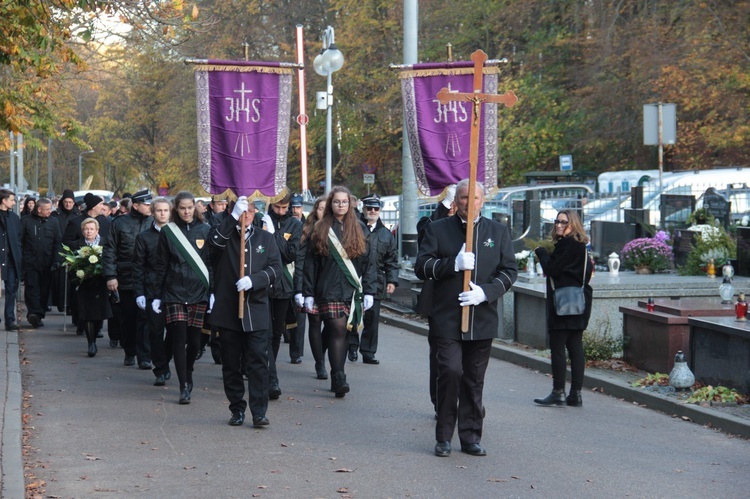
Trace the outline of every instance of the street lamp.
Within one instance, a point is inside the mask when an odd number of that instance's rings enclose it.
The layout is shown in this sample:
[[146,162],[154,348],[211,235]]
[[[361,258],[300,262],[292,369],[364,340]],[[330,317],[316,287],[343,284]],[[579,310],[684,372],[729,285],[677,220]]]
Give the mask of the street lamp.
[[79,154],[78,169],[78,190],[81,191],[82,189],[82,155],[87,154],[93,153],[96,151],[92,150],[87,150],[89,151],[84,151]]
[[321,53],[315,57],[313,64],[314,69],[317,74],[327,77],[327,88],[325,92],[317,92],[317,109],[327,109],[326,152],[326,168],[325,193],[327,194],[331,191],[332,177],[332,110],[333,98],[332,73],[341,69],[344,63],[344,57],[340,50],[336,47],[334,39],[335,36],[334,29],[329,25],[324,32],[322,39],[323,43]]

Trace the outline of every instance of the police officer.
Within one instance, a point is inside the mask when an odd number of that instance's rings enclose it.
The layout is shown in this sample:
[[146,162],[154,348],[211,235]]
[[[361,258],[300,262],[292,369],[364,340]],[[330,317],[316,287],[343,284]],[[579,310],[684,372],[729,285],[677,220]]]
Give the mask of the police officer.
[[357,348],[361,352],[363,362],[367,364],[379,364],[379,360],[375,358],[378,342],[378,331],[381,300],[394,292],[398,282],[398,252],[397,243],[393,235],[383,223],[380,218],[381,200],[375,193],[362,198],[363,211],[361,218],[368,228],[368,243],[372,257],[377,267],[377,291],[372,308],[365,312],[361,340],[355,330],[349,331],[349,358],[352,362],[357,360]]

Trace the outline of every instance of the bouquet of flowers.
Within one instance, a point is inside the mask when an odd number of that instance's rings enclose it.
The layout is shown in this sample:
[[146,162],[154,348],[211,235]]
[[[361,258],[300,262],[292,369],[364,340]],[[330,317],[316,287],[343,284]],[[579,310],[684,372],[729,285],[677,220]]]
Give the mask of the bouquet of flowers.
[[518,270],[522,270],[526,269],[528,263],[528,259],[530,255],[530,250],[524,250],[518,253],[515,253],[515,257],[517,265]]
[[68,270],[73,272],[76,278],[81,281],[101,276],[103,272],[102,257],[102,247],[98,245],[89,246],[87,245],[82,247],[76,251],[71,250],[68,246],[63,245],[64,252],[59,253],[64,257],[64,265]]
[[623,247],[621,254],[623,265],[626,268],[646,267],[652,271],[657,272],[671,268],[673,263],[674,258],[671,246],[667,243],[669,236],[665,231],[658,231],[653,238],[640,238],[632,240]]

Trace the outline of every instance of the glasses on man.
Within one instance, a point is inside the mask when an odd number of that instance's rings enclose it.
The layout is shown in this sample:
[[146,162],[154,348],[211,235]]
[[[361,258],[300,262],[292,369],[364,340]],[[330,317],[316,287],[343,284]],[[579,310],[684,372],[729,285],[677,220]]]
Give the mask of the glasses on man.
[[332,203],[334,205],[340,206],[344,206],[349,205],[349,201],[347,200],[333,200]]
[[380,207],[375,207],[369,206],[365,208],[368,211],[380,211]]
[[554,225],[560,225],[565,226],[569,224],[569,221],[567,220],[561,220],[557,219],[555,220],[554,221]]

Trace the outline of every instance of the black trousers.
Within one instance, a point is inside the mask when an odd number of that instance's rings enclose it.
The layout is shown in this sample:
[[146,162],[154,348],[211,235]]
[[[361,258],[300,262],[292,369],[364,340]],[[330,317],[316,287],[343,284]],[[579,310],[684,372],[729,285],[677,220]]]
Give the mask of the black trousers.
[[24,298],[27,309],[27,316],[33,314],[41,318],[45,318],[47,303],[48,303],[52,279],[52,272],[48,270],[28,270],[24,272],[25,276],[25,285]]
[[[291,299],[285,298],[271,298],[272,324],[272,344],[274,360],[278,359],[278,354],[280,349],[281,339],[286,331],[287,318],[290,312],[289,308],[293,305]],[[302,357],[304,349],[304,329],[302,329],[302,334],[298,334],[298,327],[289,330],[290,341],[289,344],[289,354],[291,359]],[[275,372],[275,361],[274,363],[274,374]]]
[[482,397],[485,373],[490,359],[492,339],[472,341],[464,341],[438,337],[433,337],[433,343],[436,348],[437,378],[437,408],[436,441],[451,441],[457,422],[459,439],[462,445],[481,442],[483,421]]
[[566,348],[571,361],[571,389],[577,390],[581,391],[584,377],[585,361],[582,339],[583,331],[579,330],[550,330],[549,332],[553,381],[553,389],[558,390],[564,390],[566,377]]
[[350,331],[348,336],[350,348],[359,349],[363,356],[374,357],[377,351],[378,341],[379,320],[381,304],[381,300],[375,299],[373,306],[364,313],[363,322],[363,329],[360,337],[356,331]]
[[[270,352],[267,346],[270,335],[268,330],[264,330],[249,332],[243,332],[225,329],[220,329],[220,342],[222,361],[222,372],[224,389],[229,403],[229,408],[232,413],[240,411],[244,412],[249,405],[252,417],[265,416],[267,411],[269,388],[269,362]],[[248,402],[244,401],[245,385],[242,372],[242,358],[246,359],[245,364],[248,381]]]
[[153,372],[156,377],[170,372],[169,363],[172,358],[172,339],[169,331],[165,334],[166,319],[164,313],[156,314],[152,309],[152,305],[153,300],[147,300],[146,313],[146,330],[150,346],[151,358],[153,365]]
[[[145,319],[139,324],[138,316],[141,311],[137,306],[135,292],[132,290],[119,289],[118,292],[120,300],[119,304],[113,304],[112,308],[113,316],[109,323],[110,328],[114,320],[118,333],[117,338],[120,341],[126,356],[138,356],[137,341],[138,335],[137,331],[139,326],[143,329],[145,326]],[[141,345],[141,351],[137,361],[150,361],[150,352],[144,359],[143,346]],[[141,332],[141,339],[143,336],[143,332]],[[109,338],[113,339],[111,333]]]
[[429,382],[430,398],[436,412],[437,414],[437,348],[434,344],[434,337],[428,335],[429,353]]

